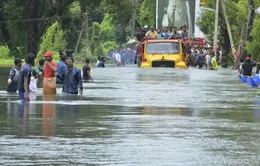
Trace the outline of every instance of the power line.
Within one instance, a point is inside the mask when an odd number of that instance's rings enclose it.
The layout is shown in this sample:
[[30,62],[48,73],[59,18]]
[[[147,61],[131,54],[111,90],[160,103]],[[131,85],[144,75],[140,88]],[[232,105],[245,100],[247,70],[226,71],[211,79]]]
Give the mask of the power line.
[[37,18],[22,19],[9,20],[1,21],[0,22],[0,23],[15,22],[28,22],[43,21],[47,21],[60,18],[71,18],[74,16],[55,16],[51,17]]

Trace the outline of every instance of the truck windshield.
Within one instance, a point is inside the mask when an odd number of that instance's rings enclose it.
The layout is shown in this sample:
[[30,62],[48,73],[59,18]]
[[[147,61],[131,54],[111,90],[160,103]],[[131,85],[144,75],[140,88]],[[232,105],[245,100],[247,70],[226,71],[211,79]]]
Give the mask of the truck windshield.
[[177,42],[173,43],[175,42],[170,42],[168,43],[164,42],[162,43],[148,43],[146,49],[146,53],[149,54],[179,54],[180,52],[180,44]]

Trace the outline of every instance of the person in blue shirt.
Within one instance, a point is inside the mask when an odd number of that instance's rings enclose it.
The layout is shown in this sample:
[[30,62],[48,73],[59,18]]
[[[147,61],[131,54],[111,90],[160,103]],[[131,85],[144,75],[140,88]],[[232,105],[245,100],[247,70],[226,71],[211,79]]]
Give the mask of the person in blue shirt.
[[[62,81],[63,79],[63,84],[62,91],[63,93],[72,94],[78,94],[78,92],[79,92],[81,96],[83,93],[83,85],[82,81],[81,70],[74,67],[73,62],[73,58],[69,57],[68,56],[66,63],[67,61],[67,67],[65,68],[64,69],[61,74],[58,75],[58,76]],[[78,91],[79,89],[80,91]]]
[[198,63],[200,70],[202,68],[205,62],[205,60],[204,62],[205,56],[201,50],[200,56],[199,54],[198,59]]
[[[60,53],[60,60],[57,64],[57,70],[58,74],[61,74],[63,71],[67,66],[65,62],[66,61],[66,57],[61,51]],[[63,83],[62,80],[60,80],[57,76],[56,79],[56,84],[62,84]]]
[[35,55],[31,53],[30,53],[27,55],[26,64],[22,66],[22,67],[18,84],[18,90],[20,97],[21,100],[25,100],[27,101],[31,100],[29,98],[29,87],[31,75],[31,67],[34,63]]

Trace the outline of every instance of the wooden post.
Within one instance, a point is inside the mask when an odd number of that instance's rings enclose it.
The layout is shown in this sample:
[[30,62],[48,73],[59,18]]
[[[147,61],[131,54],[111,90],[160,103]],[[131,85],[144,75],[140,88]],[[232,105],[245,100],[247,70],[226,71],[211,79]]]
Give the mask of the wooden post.
[[82,23],[82,30],[81,28],[80,32],[77,42],[75,50],[75,53],[78,53],[79,44],[80,44],[82,36],[82,34],[84,30],[86,22],[86,19],[84,19],[84,21]]
[[234,58],[234,62],[236,62],[238,58],[237,56],[237,52],[235,47],[234,44],[232,35],[229,22],[228,19],[225,7],[225,3],[224,0],[222,0],[221,3],[222,4],[223,12],[227,28],[230,42],[232,51]]
[[[131,35],[131,39],[134,39],[135,26],[136,20],[137,11],[137,7],[136,8],[135,6],[134,11],[132,21],[132,26]],[[137,1],[139,0],[135,0],[134,3],[134,5],[137,6],[137,2],[138,3]]]
[[218,18],[219,14],[218,16],[219,12],[219,0],[216,0],[216,4],[215,19],[214,34],[214,41],[213,50],[215,54],[216,56],[217,54],[217,42],[218,28]]
[[[176,13],[177,3],[178,0],[175,0],[175,2],[173,7],[173,13],[172,13],[172,25],[170,25],[171,26],[173,25],[173,26],[175,26],[175,13]],[[168,26],[169,26],[169,25]]]
[[89,24],[88,20],[89,22],[88,17],[89,14],[88,13],[88,8],[87,6],[86,13],[86,17],[85,21],[86,25],[85,23],[86,28],[85,26],[86,34],[86,55],[88,55],[88,51],[89,41]]

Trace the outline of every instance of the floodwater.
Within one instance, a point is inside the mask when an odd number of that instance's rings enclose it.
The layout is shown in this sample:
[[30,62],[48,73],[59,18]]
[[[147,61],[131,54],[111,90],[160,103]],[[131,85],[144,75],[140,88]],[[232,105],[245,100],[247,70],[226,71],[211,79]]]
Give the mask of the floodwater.
[[240,83],[234,71],[222,69],[218,71],[211,71],[194,69],[182,70],[163,68],[142,69],[134,67],[124,67],[118,68],[113,67],[101,69],[93,69],[92,74],[95,81],[91,83],[84,83],[84,96],[63,95],[59,87],[57,96],[42,96],[41,89],[35,94],[31,94],[31,100],[28,104],[20,102],[17,94],[9,94],[5,92],[8,69],[1,68],[0,73],[0,165],[82,165],[97,166],[101,165],[112,166],[116,165],[131,166],[195,166],[200,165],[211,166],[230,165],[234,166],[255,165],[260,165],[260,104],[259,89],[248,88],[246,84]]

